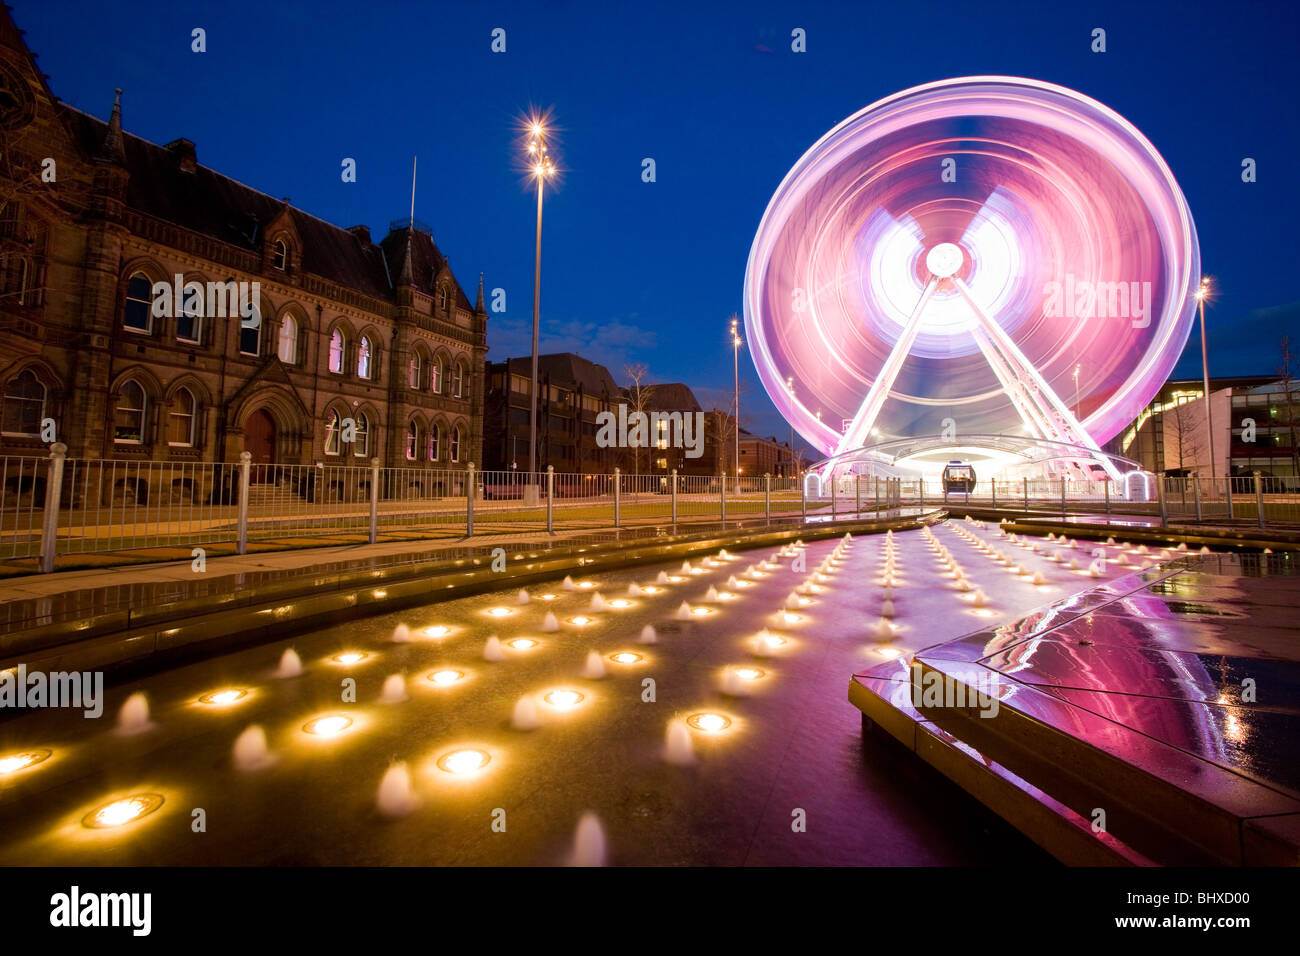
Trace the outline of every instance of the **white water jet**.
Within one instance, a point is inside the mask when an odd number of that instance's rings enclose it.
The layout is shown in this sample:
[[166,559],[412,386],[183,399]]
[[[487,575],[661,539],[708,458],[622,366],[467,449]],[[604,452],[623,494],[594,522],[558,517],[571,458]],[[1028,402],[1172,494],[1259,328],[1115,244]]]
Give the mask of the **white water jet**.
[[417,804],[412,784],[411,775],[406,762],[398,762],[388,768],[381,779],[377,794],[376,803],[379,812],[387,817],[394,818],[405,816],[414,810]]
[[882,617],[876,627],[875,632],[877,639],[882,640],[889,640],[893,638],[893,629],[889,622],[886,618]]
[[652,625],[646,624],[642,630],[639,639],[639,643],[644,644],[653,644],[657,643],[657,633]]
[[607,603],[599,591],[593,593],[589,606],[589,610],[594,611],[603,611],[607,609]]
[[1208,546],[1202,546],[1199,553],[1202,554],[1210,554],[1211,552]]
[[664,571],[661,570],[656,577],[656,584],[666,584],[670,583],[668,574]]
[[607,863],[607,843],[604,831],[597,816],[593,813],[587,811],[581,818],[576,830],[569,865],[575,867],[604,867]]
[[885,586],[882,590],[882,597],[887,600],[892,600],[894,593],[894,588],[891,586]]
[[1079,570],[1079,563],[1077,558],[1072,557],[1069,561],[1068,566],[1070,570]]
[[664,756],[665,761],[676,766],[689,766],[695,762],[695,758],[693,744],[689,730],[683,722],[677,720],[673,720],[668,723]]
[[545,632],[553,632],[558,631],[559,625],[556,616],[553,612],[548,611],[544,617],[541,630]]
[[1129,563],[1128,559],[1125,553],[1121,551],[1118,555],[1116,559],[1116,564],[1120,566],[1127,566]]
[[881,611],[882,618],[891,618],[895,616],[895,607],[893,601],[887,599],[882,602]]
[[688,574],[693,570],[691,565],[689,561],[684,561],[681,567],[681,572]]
[[675,613],[675,618],[678,620],[691,620],[691,607],[688,602],[683,601]]
[[1033,574],[1032,583],[1037,586],[1041,586],[1047,584],[1047,579],[1043,572],[1039,571]]
[[117,732],[124,734],[133,734],[146,730],[151,726],[149,716],[149,705],[146,695],[142,692],[135,692],[130,695],[123,704],[118,714]]
[[293,648],[285,649],[281,657],[278,667],[273,676],[280,678],[290,678],[300,676],[303,672],[303,667],[299,656]]
[[737,672],[735,668],[728,667],[724,670],[721,681],[721,692],[725,695],[733,697],[749,696],[753,689],[753,682],[744,680]]
[[517,701],[512,709],[511,725],[515,730],[528,731],[536,729],[540,726],[540,719],[537,704],[531,696],[524,696]]
[[399,623],[394,629],[390,640],[395,643],[406,643],[410,641],[410,629],[408,625],[404,623]]
[[986,606],[987,602],[987,597],[983,591],[977,588],[974,593],[972,603],[974,607],[979,608]]
[[1088,571],[1089,575],[1094,578],[1099,577],[1102,575],[1105,569],[1105,563],[1104,559],[1099,558],[1091,562]]
[[704,600],[706,602],[716,602],[718,599],[718,593],[715,587],[711,585],[706,592]]
[[394,674],[386,678],[381,689],[381,701],[385,703],[398,703],[404,701],[408,698],[406,690],[406,680],[403,674]]
[[739,583],[736,577],[733,575],[728,578],[726,585],[729,588],[734,589],[739,587]]
[[483,654],[484,661],[497,662],[504,660],[504,655],[499,638],[495,635],[488,638],[485,644]]
[[584,668],[582,674],[583,678],[595,680],[604,678],[606,675],[606,670],[604,662],[600,654],[594,650],[590,650],[586,658]]
[[262,768],[272,762],[265,733],[260,725],[250,725],[235,740],[232,751],[233,761],[235,768],[242,771],[250,771]]
[[566,575],[563,580],[561,586],[562,589],[567,591],[576,590],[577,587],[570,576]]
[[517,594],[517,604],[524,605],[530,603],[531,598],[527,590],[521,588]]
[[634,580],[628,586],[626,593],[629,597],[639,595],[640,591],[639,586]]

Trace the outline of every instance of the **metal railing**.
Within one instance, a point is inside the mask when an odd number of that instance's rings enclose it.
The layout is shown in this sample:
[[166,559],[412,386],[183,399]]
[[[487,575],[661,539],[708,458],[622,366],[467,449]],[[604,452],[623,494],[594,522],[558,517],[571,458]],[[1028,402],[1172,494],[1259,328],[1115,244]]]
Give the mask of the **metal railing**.
[[463,468],[382,467],[377,459],[344,465],[255,465],[246,453],[238,462],[99,461],[66,458],[66,446],[55,444],[48,457],[0,457],[0,560],[39,557],[42,571],[53,570],[55,556],[156,549],[165,557],[188,556],[188,549],[219,547],[245,554],[251,543],[265,550],[305,540],[318,544],[407,537],[461,537],[477,533],[582,531],[650,524],[761,522],[850,518],[905,507],[958,507],[965,504],[1032,513],[1104,513],[1157,515],[1163,523],[1300,524],[1300,484],[1296,479],[1261,477],[1157,479],[1150,502],[1125,501],[1114,483],[1027,479],[981,483],[969,494],[948,492],[936,481],[849,475],[827,480],[755,476],[652,474],[480,471],[471,464]]

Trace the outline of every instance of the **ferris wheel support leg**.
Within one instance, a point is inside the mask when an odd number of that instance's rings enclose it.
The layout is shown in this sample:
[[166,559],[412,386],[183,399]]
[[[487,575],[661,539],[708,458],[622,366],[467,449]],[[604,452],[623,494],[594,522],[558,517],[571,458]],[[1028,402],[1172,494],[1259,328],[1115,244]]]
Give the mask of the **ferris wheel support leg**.
[[1068,408],[1055,393],[1031,362],[1027,359],[1007,333],[988,316],[977,302],[964,281],[954,276],[951,281],[965,299],[994,345],[1015,372],[1018,381],[1032,383],[1033,389],[1030,398],[1050,425],[1055,417],[1064,427],[1053,428],[1054,435],[1043,436],[1050,439],[1086,447],[1114,480],[1121,480],[1121,475],[1112,461],[1100,451],[1099,447]]

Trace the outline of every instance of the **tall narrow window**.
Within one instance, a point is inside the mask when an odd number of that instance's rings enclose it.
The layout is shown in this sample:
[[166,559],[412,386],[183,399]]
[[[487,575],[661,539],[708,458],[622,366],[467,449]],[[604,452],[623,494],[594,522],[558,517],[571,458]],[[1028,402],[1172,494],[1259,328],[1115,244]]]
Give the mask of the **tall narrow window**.
[[30,274],[30,265],[27,259],[19,257],[17,265],[18,272],[17,281],[17,300],[19,305],[26,305],[31,304],[31,297],[29,292]]
[[430,376],[430,390],[435,394],[442,394],[442,373],[443,369],[441,359],[435,357],[432,361]]
[[357,374],[359,378],[368,379],[371,377],[371,345],[370,341],[367,337],[363,336],[360,340],[358,348],[357,359]]
[[449,307],[449,289],[445,283],[439,290],[439,310],[445,313]]
[[464,398],[464,366],[458,361],[454,367],[452,383],[452,392],[456,398]]
[[142,444],[144,440],[144,431],[147,400],[143,388],[134,381],[128,381],[121,387],[115,411],[114,441],[122,443]]
[[450,436],[450,444],[449,453],[450,461],[455,462],[459,462],[459,457],[461,434],[459,426],[457,426],[452,429]]
[[335,456],[340,455],[341,439],[341,420],[337,411],[331,410],[328,414],[326,426],[325,441],[325,454]]
[[353,454],[357,457],[365,458],[368,454],[369,420],[367,415],[363,413],[358,413],[355,420],[355,439],[353,445]]
[[152,283],[144,273],[137,272],[130,277],[127,288],[124,317],[124,327],[129,330],[148,334],[152,329]]
[[409,387],[412,389],[418,389],[420,385],[421,375],[421,357],[419,351],[414,351],[410,360],[409,379]]
[[343,373],[345,346],[345,339],[341,329],[335,329],[331,335],[329,350],[329,371],[336,373]]
[[182,388],[176,392],[169,412],[168,431],[168,445],[180,447],[194,447],[194,442],[197,405],[195,397],[188,389]]
[[[239,318],[240,325],[239,350],[241,354],[256,356],[260,355],[262,323],[259,318],[258,325],[251,327],[246,324],[244,318]],[[234,315],[239,315],[238,308],[236,308]]]
[[440,449],[440,427],[437,423],[430,425],[429,440],[429,461],[434,462],[439,461]]
[[288,246],[283,240],[277,240],[273,246],[272,263],[275,268],[281,271],[287,271]]
[[416,461],[418,445],[418,428],[416,422],[412,421],[408,424],[405,456],[407,460]]
[[42,421],[45,416],[46,388],[31,370],[25,370],[13,379],[6,391],[4,399],[2,432],[16,436],[39,436]]
[[202,295],[194,295],[192,289],[183,290],[181,301],[177,306],[176,314],[177,318],[176,335],[177,339],[185,342],[196,343],[200,341],[203,310]]
[[297,364],[298,336],[298,325],[293,316],[287,315],[283,318],[279,336],[278,357],[282,363],[292,365]]

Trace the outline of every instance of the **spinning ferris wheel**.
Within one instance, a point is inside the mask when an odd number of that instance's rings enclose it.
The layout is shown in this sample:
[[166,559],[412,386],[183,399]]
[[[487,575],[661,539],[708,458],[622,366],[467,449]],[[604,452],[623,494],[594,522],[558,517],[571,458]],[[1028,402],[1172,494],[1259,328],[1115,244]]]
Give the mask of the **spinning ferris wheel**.
[[831,458],[918,435],[996,436],[1077,449],[1076,461],[1091,461],[1118,478],[1116,465],[1098,449],[1146,408],[1171,371],[1191,331],[1200,271],[1196,231],[1186,202],[1164,159],[1137,129],[1106,106],[1067,88],[1028,79],[987,76],[946,80],[906,90],[868,106],[823,136],[788,173],[769,204],[752,245],[745,278],[745,325],[760,378],[778,408],[808,441]]

